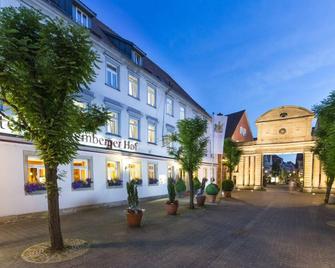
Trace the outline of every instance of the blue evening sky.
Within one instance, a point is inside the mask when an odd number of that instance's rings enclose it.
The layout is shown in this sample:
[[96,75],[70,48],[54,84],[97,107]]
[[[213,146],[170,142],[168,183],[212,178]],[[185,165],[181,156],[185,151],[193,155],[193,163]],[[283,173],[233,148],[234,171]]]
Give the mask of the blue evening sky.
[[283,105],[297,105],[310,108],[328,95],[335,86],[335,1],[331,0],[314,1],[302,0],[273,1],[171,0],[162,1],[154,0],[133,1],[129,0],[83,0],[87,5],[97,13],[99,18],[122,36],[134,42],[152,59],[164,69],[201,105],[210,113],[214,112],[231,113],[245,108],[255,135],[254,120],[268,109]]

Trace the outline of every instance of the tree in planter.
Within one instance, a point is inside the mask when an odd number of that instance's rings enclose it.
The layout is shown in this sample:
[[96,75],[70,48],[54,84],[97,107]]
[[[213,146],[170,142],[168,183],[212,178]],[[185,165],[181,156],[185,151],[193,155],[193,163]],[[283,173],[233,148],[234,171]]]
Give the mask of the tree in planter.
[[25,8],[3,8],[0,13],[0,101],[10,108],[10,113],[0,112],[16,133],[21,134],[24,138],[33,142],[40,156],[44,161],[46,172],[46,185],[48,205],[48,220],[51,246],[51,250],[63,250],[64,246],[61,230],[59,211],[59,192],[57,180],[59,176],[57,170],[59,165],[68,164],[76,155],[81,132],[94,132],[109,119],[106,109],[89,104],[86,108],[78,107],[75,103],[75,98],[94,80],[95,74],[94,69],[97,56],[93,50],[88,31],[82,27],[72,24],[66,24],[60,20],[53,20],[42,15],[36,11]]
[[315,106],[313,110],[317,116],[317,124],[315,133],[316,139],[316,145],[313,151],[318,155],[323,166],[323,169],[327,177],[327,189],[324,202],[328,204],[331,191],[335,176],[335,91],[333,91],[326,99],[321,102],[321,104]]
[[232,180],[232,174],[235,168],[239,163],[242,152],[238,147],[237,143],[232,140],[233,139],[227,138],[224,142],[224,165],[227,167],[229,175],[229,180]]
[[178,143],[178,147],[168,147],[169,154],[175,158],[181,165],[184,170],[188,173],[189,184],[190,188],[190,202],[189,207],[194,210],[194,195],[193,174],[199,167],[204,156],[205,155],[208,141],[208,139],[205,135],[207,128],[207,121],[203,119],[197,117],[193,119],[188,119],[180,120],[177,124],[178,132],[170,135],[169,138],[172,142]]

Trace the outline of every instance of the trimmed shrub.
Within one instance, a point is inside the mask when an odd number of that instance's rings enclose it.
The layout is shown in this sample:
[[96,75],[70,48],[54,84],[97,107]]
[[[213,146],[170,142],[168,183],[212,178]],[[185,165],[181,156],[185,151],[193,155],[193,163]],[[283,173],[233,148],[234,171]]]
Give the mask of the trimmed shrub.
[[219,189],[218,185],[214,183],[210,183],[206,188],[206,194],[211,195],[217,195],[219,191]]
[[233,190],[234,188],[234,184],[232,180],[223,180],[222,184],[222,188],[224,192],[228,192]]
[[201,188],[201,183],[198,178],[199,177],[194,177],[193,182],[193,187],[195,192]]
[[182,179],[178,179],[176,183],[175,184],[175,188],[177,192],[178,193],[182,193],[186,191],[186,186],[185,182]]

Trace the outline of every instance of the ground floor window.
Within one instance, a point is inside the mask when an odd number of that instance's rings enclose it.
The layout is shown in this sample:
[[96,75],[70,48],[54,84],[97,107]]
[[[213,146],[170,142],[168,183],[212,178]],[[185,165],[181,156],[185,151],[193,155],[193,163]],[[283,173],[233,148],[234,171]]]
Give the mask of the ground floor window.
[[120,162],[116,161],[112,161],[108,160],[107,163],[107,180],[108,186],[113,187],[118,186],[122,186],[123,182],[121,178],[120,166]]
[[167,177],[170,178],[175,179],[174,168],[174,166],[172,165],[168,165],[168,170],[167,174],[168,172]]
[[129,169],[129,178],[130,180],[134,180],[137,184],[138,185],[142,185],[143,181],[141,175],[141,164],[137,162],[135,163],[130,163],[128,167]]
[[148,166],[148,177],[149,185],[154,185],[158,184],[158,178],[157,173],[158,165],[154,163],[149,163]]
[[72,189],[76,190],[77,189],[87,188],[91,188],[93,182],[91,174],[91,160],[89,159],[83,159],[77,158],[79,159],[74,159],[72,163]]
[[40,157],[34,156],[27,156],[26,159],[26,171],[25,188],[25,192],[29,194],[41,192],[46,190],[45,184],[46,180],[44,161],[39,158]]

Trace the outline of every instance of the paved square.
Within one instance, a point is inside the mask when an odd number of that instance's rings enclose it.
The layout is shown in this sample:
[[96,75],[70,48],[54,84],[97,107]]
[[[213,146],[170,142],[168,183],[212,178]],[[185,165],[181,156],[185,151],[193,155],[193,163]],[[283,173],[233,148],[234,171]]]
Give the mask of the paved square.
[[[335,209],[322,206],[322,196],[289,192],[275,188],[266,192],[237,192],[233,194],[234,199],[230,201],[222,200],[218,206],[207,205],[204,209],[189,210],[183,199],[179,216],[166,216],[164,209],[164,200],[160,200],[142,203],[142,207],[146,209],[143,226],[139,229],[127,229],[125,222],[124,207],[93,209],[62,217],[64,237],[85,239],[92,244],[88,253],[82,257],[56,265],[50,265],[46,267],[335,267],[335,228],[327,225],[327,221],[335,221]],[[0,267],[43,267],[39,265],[25,263],[20,257],[21,252],[29,246],[48,239],[46,219],[34,217],[17,222],[0,225]]]

